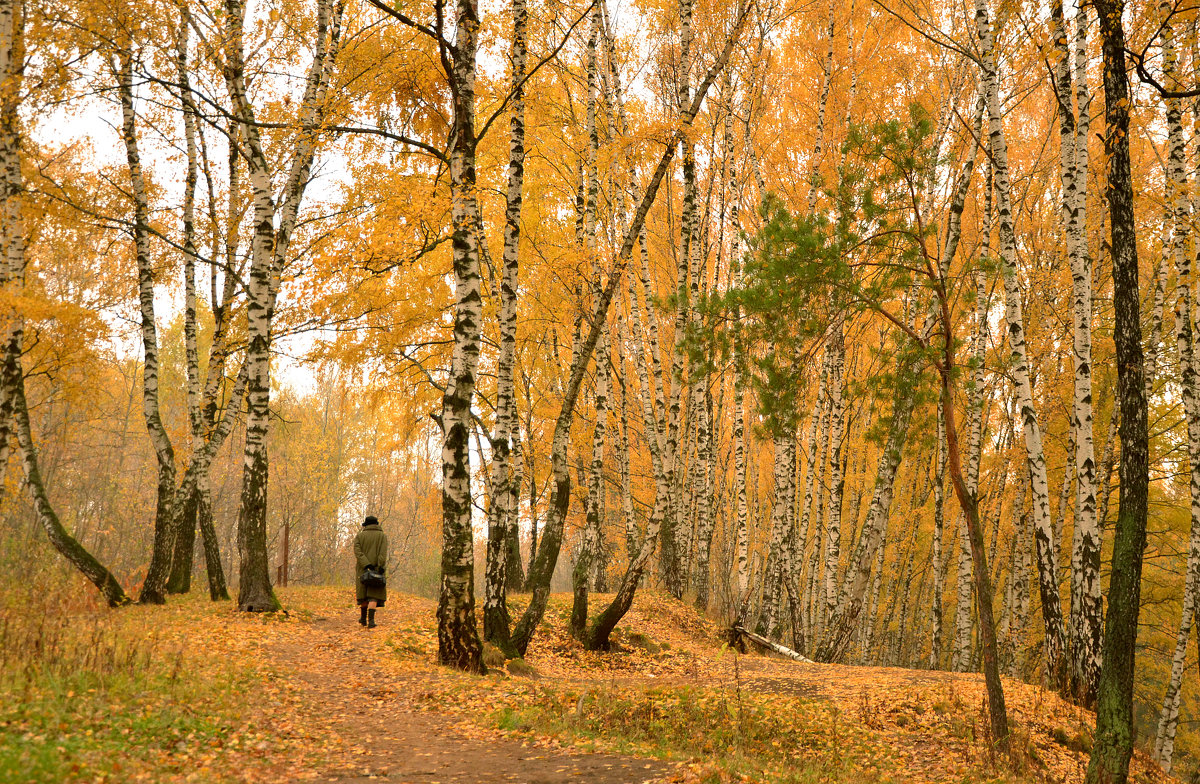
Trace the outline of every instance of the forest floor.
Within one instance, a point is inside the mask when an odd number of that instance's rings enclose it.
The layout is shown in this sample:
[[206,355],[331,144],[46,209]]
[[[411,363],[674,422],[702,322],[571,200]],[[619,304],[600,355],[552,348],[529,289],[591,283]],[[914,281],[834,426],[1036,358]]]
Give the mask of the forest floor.
[[[815,782],[1080,782],[1086,765],[1092,716],[1031,685],[1005,681],[1017,753],[1000,758],[990,750],[981,677],[969,674],[801,663],[732,651],[723,645],[719,628],[685,605],[654,593],[640,594],[608,653],[588,653],[565,633],[570,596],[555,596],[526,659],[494,666],[486,677],[461,674],[434,665],[437,643],[433,601],[393,593],[374,630],[361,628],[348,589],[294,588],[279,592],[288,612],[249,617],[193,594],[160,607],[81,611],[65,626],[55,617],[22,623],[6,612],[0,630],[0,782],[100,781],[199,782],[496,782]],[[1135,782],[1167,781],[1141,753],[1134,762]],[[513,600],[514,615],[525,599]]]

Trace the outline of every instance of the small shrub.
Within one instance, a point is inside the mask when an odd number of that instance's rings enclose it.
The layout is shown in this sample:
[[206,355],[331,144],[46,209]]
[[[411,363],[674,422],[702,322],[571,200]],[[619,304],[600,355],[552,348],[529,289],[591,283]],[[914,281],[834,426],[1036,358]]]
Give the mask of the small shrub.
[[490,669],[501,669],[505,666],[506,658],[503,652],[498,648],[488,643],[484,643],[482,654],[484,664]]
[[539,674],[535,668],[530,665],[522,658],[509,659],[506,664],[507,671],[512,675],[520,677],[537,678]]
[[658,654],[663,650],[664,646],[660,645],[647,635],[640,632],[630,632],[628,641],[630,645],[643,650],[651,654]]

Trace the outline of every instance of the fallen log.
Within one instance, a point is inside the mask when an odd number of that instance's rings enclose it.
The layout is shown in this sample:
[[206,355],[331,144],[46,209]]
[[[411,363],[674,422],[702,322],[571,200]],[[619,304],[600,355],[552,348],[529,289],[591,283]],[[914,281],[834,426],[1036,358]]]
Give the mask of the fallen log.
[[736,624],[732,629],[735,634],[743,637],[763,648],[793,660],[805,663],[814,664],[815,662],[799,653],[750,631]]

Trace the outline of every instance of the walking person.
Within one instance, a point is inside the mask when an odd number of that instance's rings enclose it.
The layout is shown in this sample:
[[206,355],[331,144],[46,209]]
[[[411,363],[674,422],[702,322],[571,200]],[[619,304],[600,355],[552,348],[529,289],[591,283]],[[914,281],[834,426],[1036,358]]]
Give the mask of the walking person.
[[360,531],[356,536],[354,543],[354,550],[356,558],[356,598],[361,611],[359,623],[368,628],[376,627],[375,615],[377,608],[384,606],[387,597],[386,586],[386,569],[388,558],[388,539],[375,516],[367,516]]

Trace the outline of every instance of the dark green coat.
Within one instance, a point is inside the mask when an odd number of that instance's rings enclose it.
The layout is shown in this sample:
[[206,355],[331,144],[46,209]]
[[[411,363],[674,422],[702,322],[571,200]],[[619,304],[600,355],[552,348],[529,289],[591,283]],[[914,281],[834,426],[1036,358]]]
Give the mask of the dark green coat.
[[361,603],[370,599],[376,600],[382,606],[386,599],[386,586],[374,587],[367,587],[358,580],[365,566],[376,565],[386,570],[388,559],[388,540],[386,535],[378,524],[364,525],[355,538],[354,547],[356,562],[355,580],[357,601]]

